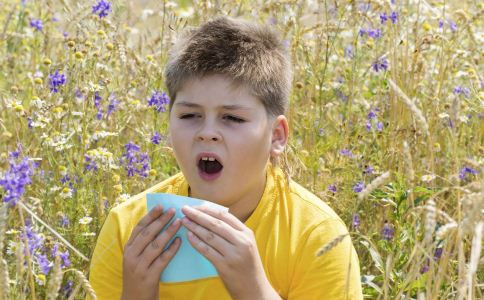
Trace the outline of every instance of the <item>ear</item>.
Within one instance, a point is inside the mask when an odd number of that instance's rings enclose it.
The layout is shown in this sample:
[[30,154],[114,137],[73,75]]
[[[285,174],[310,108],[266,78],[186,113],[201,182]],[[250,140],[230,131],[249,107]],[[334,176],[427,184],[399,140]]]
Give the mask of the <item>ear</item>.
[[284,115],[279,115],[274,121],[272,128],[272,134],[271,153],[270,151],[271,156],[276,157],[282,154],[288,141],[289,131],[288,121]]

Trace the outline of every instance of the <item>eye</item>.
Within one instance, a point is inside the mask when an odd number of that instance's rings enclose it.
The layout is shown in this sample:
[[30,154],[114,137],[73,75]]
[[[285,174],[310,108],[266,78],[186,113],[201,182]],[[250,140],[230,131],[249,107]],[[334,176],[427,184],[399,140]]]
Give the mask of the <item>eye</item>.
[[244,120],[234,116],[228,115],[227,115],[223,117],[229,120],[237,123],[242,123],[246,121]]
[[183,119],[189,119],[195,116],[194,114],[185,114],[183,115],[182,115],[178,118]]

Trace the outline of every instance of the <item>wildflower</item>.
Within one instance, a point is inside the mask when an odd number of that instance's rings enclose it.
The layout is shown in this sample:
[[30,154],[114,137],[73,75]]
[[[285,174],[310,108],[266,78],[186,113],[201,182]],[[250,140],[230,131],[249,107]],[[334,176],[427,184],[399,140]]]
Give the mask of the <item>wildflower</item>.
[[354,57],[353,49],[351,45],[349,45],[345,47],[344,52],[344,56],[351,59],[352,58]]
[[380,121],[377,122],[377,126],[376,126],[378,131],[382,131],[383,129],[383,123]]
[[339,155],[340,154],[344,156],[352,157],[353,155],[351,151],[347,149],[343,149],[339,151]]
[[53,264],[47,258],[45,254],[40,254],[36,256],[38,265],[39,265],[41,273],[45,275],[47,275],[49,272]]
[[397,22],[398,14],[397,12],[393,11],[389,17],[391,20],[394,25]]
[[65,227],[69,226],[70,222],[68,217],[64,215],[62,215],[61,218],[61,226],[64,227]]
[[19,158],[19,154],[20,150],[9,153],[9,170],[3,174],[3,178],[0,179],[0,185],[6,190],[6,194],[3,197],[3,201],[15,205],[17,201],[21,198],[25,191],[26,186],[32,183],[31,179],[36,165],[29,162],[28,158],[24,157],[20,162],[16,162]]
[[158,145],[160,143],[161,137],[160,135],[156,130],[150,140],[153,144]]
[[360,181],[361,182],[357,182],[353,187],[353,191],[357,193],[361,192],[365,187],[365,186],[364,182]]
[[387,20],[388,19],[386,14],[385,12],[382,14],[380,14],[380,20],[381,24],[384,24]]
[[420,273],[423,274],[427,272],[428,272],[429,266],[429,260],[427,259],[424,264],[420,270]]
[[58,70],[55,70],[57,71],[53,74],[49,75],[49,79],[50,91],[55,93],[59,92],[58,91],[59,86],[64,85],[66,82],[66,78],[64,74],[59,74]]
[[449,25],[452,32],[456,32],[457,31],[457,27],[456,23],[451,20],[449,20]]
[[96,14],[101,18],[105,17],[112,11],[111,7],[111,3],[108,1],[103,0],[99,0],[96,5],[92,6],[92,13],[94,14]]
[[443,28],[444,22],[441,18],[439,21],[439,28]]
[[436,176],[432,174],[430,175],[423,175],[421,178],[422,181],[428,183],[434,179],[436,178]]
[[164,112],[166,111],[166,107],[169,103],[169,99],[166,93],[164,92],[161,93],[157,91],[153,91],[151,98],[148,101],[148,105],[156,108],[157,112]]
[[388,221],[385,220],[385,223],[382,230],[382,236],[384,240],[389,241],[393,238],[394,232],[394,230],[388,222]]
[[100,111],[99,109],[96,115],[96,119],[98,120],[101,120],[103,116],[103,110],[100,109]]
[[359,227],[360,223],[360,219],[358,214],[356,213],[354,213],[352,217],[352,225],[354,229],[355,227],[355,229]]
[[65,199],[72,198],[72,190],[70,188],[66,187],[64,187],[64,189],[62,191],[59,195],[61,198]]
[[30,26],[36,30],[38,31],[42,31],[43,29],[43,24],[42,20],[38,19],[32,19],[30,22]]
[[367,32],[368,36],[374,39],[380,38],[382,34],[381,31],[381,29],[368,29]]
[[107,112],[106,112],[108,116],[114,111],[119,103],[119,102],[116,98],[114,94],[115,93],[112,93],[109,98],[110,99],[110,103],[109,103]]
[[363,173],[368,174],[372,174],[374,170],[375,169],[371,166],[368,166],[363,172]]
[[86,153],[85,158],[85,163],[87,163],[85,167],[85,170],[88,171],[94,170],[95,172],[98,168],[96,162],[88,155]]
[[79,221],[80,224],[85,225],[86,225],[92,222],[92,218],[88,216],[84,216],[86,217],[81,218]]
[[376,60],[372,65],[373,70],[378,73],[379,71],[383,70],[387,70],[388,68],[388,63],[387,59],[383,58],[380,58]]
[[68,280],[66,284],[61,288],[60,293],[63,297],[63,298],[67,299],[71,295],[73,288],[73,282],[72,280]]
[[328,191],[334,193],[338,192],[337,191],[337,189],[336,185],[332,184],[331,183],[328,187]]
[[94,94],[94,101],[95,107],[99,109],[100,107],[100,102],[102,99],[100,96],[98,91],[97,90]]
[[437,248],[436,247],[434,254],[434,260],[436,260],[440,259],[440,256],[441,258],[443,252],[443,248],[441,247]]
[[464,167],[460,170],[459,174],[459,178],[462,180],[464,180],[466,178],[466,174],[468,173],[473,175],[477,175],[478,173],[477,171],[469,167]]
[[150,161],[149,157],[147,153],[140,153],[140,147],[133,143],[134,142],[130,142],[124,145],[125,147],[125,152],[121,158],[121,162],[125,167],[128,177],[133,177],[136,173],[143,177],[147,177],[150,169],[149,163]]

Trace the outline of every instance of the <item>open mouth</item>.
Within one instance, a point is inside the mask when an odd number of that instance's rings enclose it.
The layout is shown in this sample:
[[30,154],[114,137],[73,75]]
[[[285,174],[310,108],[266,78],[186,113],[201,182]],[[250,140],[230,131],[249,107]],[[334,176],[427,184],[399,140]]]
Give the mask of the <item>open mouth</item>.
[[223,166],[216,158],[207,156],[203,156],[199,159],[198,164],[199,174],[201,178],[207,181],[215,180],[216,179],[220,176],[222,172]]

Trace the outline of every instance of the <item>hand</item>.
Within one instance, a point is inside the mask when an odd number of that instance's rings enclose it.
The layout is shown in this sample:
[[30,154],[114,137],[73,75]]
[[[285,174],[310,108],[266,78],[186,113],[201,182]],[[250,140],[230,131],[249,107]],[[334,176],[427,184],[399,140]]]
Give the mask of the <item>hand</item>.
[[134,229],[124,249],[123,262],[123,291],[121,299],[125,300],[132,299],[158,299],[159,291],[159,282],[161,273],[178,250],[181,242],[177,237],[170,246],[164,252],[163,250],[167,243],[171,239],[181,226],[180,219],[176,219],[160,236],[159,233],[175,214],[175,210],[172,208],[163,213],[163,206],[156,206],[145,216],[140,221]]
[[265,274],[262,264],[253,232],[233,215],[227,212],[217,211],[204,207],[200,207],[192,208],[185,205],[182,210],[186,217],[181,220],[183,224],[188,230],[188,239],[192,246],[211,262],[214,265],[231,296],[235,299],[280,299],[279,296],[271,286]]

